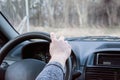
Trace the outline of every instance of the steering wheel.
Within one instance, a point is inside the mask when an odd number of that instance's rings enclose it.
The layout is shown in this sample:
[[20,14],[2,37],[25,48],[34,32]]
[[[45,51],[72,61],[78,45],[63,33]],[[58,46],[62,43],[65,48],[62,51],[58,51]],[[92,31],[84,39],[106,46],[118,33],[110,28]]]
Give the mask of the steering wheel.
[[[35,79],[37,76],[43,69],[46,63],[39,60],[33,59],[23,59],[23,60],[16,62],[11,65],[7,68],[5,76],[5,80],[35,80]],[[19,36],[11,40],[2,47],[0,51],[0,65],[1,65],[5,57],[6,57],[10,50],[11,50],[16,46],[22,42],[27,40],[34,39],[42,39],[48,41],[49,43],[51,42],[50,35],[46,33],[42,32],[28,32],[30,33],[26,33]],[[72,68],[71,60],[69,57],[68,60],[66,62],[66,69],[65,80],[71,80],[71,69],[72,71],[71,67]]]

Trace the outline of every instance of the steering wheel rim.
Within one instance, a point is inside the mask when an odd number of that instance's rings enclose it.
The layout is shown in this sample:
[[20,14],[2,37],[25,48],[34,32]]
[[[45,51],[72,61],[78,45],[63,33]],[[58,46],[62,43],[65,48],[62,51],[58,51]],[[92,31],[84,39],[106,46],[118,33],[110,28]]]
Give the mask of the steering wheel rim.
[[[16,46],[22,42],[27,40],[34,39],[39,39],[48,40],[46,41],[51,42],[50,35],[48,33],[40,32],[28,32],[30,33],[26,33],[19,36],[11,40],[2,47],[0,51],[0,65],[1,65],[5,57],[6,57],[10,50],[11,50]],[[72,68],[71,70],[72,67],[71,60],[69,57],[68,60],[66,62],[66,66],[67,72],[66,73],[65,80],[71,80],[71,72]]]

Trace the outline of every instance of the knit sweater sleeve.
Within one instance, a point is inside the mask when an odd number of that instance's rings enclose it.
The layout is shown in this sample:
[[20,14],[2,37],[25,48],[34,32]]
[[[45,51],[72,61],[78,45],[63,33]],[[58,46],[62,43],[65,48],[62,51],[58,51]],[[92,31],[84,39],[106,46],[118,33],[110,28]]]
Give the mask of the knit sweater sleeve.
[[36,79],[37,80],[64,80],[64,70],[61,64],[57,62],[51,62],[47,64],[43,70],[38,76]]

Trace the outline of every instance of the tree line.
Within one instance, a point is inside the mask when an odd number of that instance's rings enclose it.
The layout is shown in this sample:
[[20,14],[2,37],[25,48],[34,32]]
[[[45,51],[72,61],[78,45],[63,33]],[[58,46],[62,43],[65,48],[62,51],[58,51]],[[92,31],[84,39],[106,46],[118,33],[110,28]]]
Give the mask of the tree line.
[[[28,0],[29,2],[29,10],[30,24],[34,26],[51,27],[82,27],[85,25],[91,25],[109,27],[118,26],[120,25],[119,20],[120,22],[120,1],[118,0]],[[25,4],[25,0],[0,0],[0,9],[9,19],[12,24],[17,25],[19,24],[26,14],[25,12],[26,12]]]

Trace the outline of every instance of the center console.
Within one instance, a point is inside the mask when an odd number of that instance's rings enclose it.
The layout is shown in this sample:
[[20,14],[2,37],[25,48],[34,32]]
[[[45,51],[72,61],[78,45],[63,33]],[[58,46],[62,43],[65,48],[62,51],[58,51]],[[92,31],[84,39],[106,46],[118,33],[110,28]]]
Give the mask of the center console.
[[120,80],[120,51],[106,51],[104,52],[98,52],[94,54],[94,58],[93,63],[94,64],[86,66],[85,73],[85,80]]

